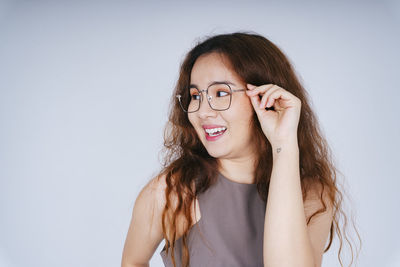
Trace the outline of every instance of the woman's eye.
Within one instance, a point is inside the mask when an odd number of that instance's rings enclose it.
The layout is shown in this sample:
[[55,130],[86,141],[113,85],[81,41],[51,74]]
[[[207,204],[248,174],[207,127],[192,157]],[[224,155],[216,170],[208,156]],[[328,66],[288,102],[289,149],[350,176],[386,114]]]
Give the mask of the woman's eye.
[[229,95],[229,93],[224,91],[218,91],[217,94],[218,97],[221,97]]
[[196,94],[192,94],[194,95],[191,95],[191,100],[199,100],[200,99],[200,95]]

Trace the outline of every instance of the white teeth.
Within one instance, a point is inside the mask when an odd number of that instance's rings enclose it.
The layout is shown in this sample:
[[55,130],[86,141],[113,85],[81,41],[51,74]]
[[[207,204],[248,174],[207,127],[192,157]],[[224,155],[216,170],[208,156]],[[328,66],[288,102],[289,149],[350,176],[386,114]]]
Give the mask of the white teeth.
[[220,132],[226,130],[226,127],[221,127],[219,128],[205,129],[206,133],[210,134],[208,135],[213,135],[215,133]]

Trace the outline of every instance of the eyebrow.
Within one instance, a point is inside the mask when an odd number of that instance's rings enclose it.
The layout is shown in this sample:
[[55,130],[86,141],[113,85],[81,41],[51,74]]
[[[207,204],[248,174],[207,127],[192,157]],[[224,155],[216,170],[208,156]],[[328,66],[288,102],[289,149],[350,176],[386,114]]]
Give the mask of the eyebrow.
[[[219,84],[226,84],[234,86],[235,86],[237,85],[229,81],[215,81],[211,82],[208,86],[208,87],[212,85]],[[194,88],[199,89],[198,86],[199,85],[194,84],[190,84],[189,88]]]

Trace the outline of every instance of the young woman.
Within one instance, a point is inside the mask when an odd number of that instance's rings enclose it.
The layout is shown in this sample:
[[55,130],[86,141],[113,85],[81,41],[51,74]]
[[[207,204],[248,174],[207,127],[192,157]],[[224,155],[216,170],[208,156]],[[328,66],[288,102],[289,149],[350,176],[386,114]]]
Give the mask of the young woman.
[[320,132],[317,120],[308,103],[307,93],[300,83],[289,61],[279,48],[267,39],[257,34],[238,32],[213,36],[198,44],[188,53],[181,66],[179,78],[173,96],[169,119],[165,132],[165,161],[163,170],[143,188],[136,199],[122,257],[122,266],[146,266],[163,238],[166,244],[160,254],[166,266],[321,266],[323,253],[329,249],[336,231],[342,244],[342,235],[338,222],[338,216],[343,213],[341,209],[342,195],[337,186],[335,168],[330,157],[328,145]]

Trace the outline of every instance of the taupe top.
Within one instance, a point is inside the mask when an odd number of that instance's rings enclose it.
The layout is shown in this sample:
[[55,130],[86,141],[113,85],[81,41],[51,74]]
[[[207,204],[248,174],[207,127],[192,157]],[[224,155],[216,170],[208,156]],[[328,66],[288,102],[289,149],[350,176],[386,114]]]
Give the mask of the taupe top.
[[[199,221],[190,228],[188,236],[188,246],[190,258],[189,267],[209,266],[216,267],[263,267],[263,241],[264,225],[266,204],[258,194],[256,184],[247,184],[235,182],[225,177],[219,172],[217,182],[201,194],[197,196],[201,216]],[[175,259],[177,267],[181,267],[182,238],[178,238],[175,244]],[[165,266],[168,267],[173,267],[170,248],[167,256],[165,246],[160,253]]]

